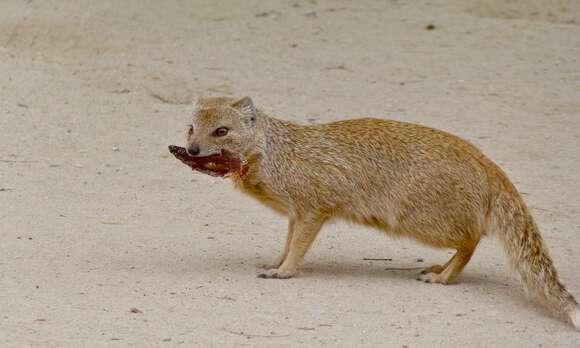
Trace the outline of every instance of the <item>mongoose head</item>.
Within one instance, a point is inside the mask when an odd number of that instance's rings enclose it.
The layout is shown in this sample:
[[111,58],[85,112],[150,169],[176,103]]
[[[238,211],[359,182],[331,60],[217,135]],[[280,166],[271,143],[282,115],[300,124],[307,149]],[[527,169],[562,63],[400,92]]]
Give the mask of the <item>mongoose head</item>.
[[193,116],[192,122],[187,129],[187,153],[191,156],[197,156],[201,157],[219,153],[224,150],[243,155],[247,152],[254,139],[254,133],[257,115],[256,110],[251,99],[248,96],[238,100],[232,98],[218,97],[212,98],[202,98],[198,100]]

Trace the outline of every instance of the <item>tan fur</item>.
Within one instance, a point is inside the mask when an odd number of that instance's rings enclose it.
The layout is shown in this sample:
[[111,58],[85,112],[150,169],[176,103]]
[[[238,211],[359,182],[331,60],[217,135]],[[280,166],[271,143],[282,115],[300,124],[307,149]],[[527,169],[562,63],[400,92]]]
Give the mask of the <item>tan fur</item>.
[[[224,148],[241,154],[248,161],[249,171],[244,177],[232,177],[236,187],[289,218],[288,235],[284,251],[269,269],[259,276],[266,278],[289,278],[295,274],[298,266],[325,222],[333,218],[340,218],[376,228],[393,235],[409,237],[431,246],[458,250],[446,265],[428,267],[419,278],[424,281],[445,284],[453,282],[469,261],[481,238],[486,235],[497,235],[529,291],[542,299],[551,309],[573,321],[577,319],[577,303],[560,282],[544,242],[522,198],[502,170],[470,143],[446,132],[410,123],[368,118],[348,120],[318,125],[301,126],[273,118],[254,108],[252,101],[247,97],[237,101],[230,98],[212,98],[199,100],[193,119],[194,133],[188,137],[188,145],[196,144],[201,150],[201,155],[211,154]],[[229,134],[223,138],[211,137],[215,127],[230,128]]]

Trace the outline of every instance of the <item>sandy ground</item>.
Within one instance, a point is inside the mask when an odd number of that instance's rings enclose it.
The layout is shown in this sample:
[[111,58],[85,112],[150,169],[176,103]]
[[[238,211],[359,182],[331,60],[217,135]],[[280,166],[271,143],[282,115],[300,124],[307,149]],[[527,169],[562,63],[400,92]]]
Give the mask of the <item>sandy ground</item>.
[[[231,347],[236,346],[539,347],[580,347],[580,335],[526,298],[516,279],[511,275],[498,244],[491,239],[482,243],[456,286],[429,285],[415,281],[417,270],[392,270],[445,262],[452,251],[428,249],[406,240],[395,240],[360,227],[337,223],[327,226],[314,246],[297,278],[282,281],[257,279],[258,265],[274,259],[284,242],[286,221],[232,189],[230,182],[192,173],[167,154],[167,144],[182,144],[193,100],[199,95],[250,95],[260,107],[282,118],[307,123],[370,115],[420,123],[456,133],[475,143],[506,170],[532,208],[564,282],[580,298],[580,63],[580,6],[578,1],[319,1],[261,2],[167,1],[1,1],[0,10],[0,347]],[[363,261],[364,257],[389,258],[393,261]]]

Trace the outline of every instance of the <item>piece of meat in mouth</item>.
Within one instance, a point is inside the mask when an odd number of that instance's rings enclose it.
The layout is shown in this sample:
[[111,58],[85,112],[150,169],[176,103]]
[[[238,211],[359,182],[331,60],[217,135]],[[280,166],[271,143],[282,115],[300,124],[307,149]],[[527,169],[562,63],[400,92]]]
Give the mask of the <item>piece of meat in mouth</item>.
[[241,161],[240,156],[226,150],[222,150],[221,153],[202,157],[190,157],[185,148],[173,145],[169,145],[169,150],[173,155],[183,163],[192,169],[208,175],[219,177],[223,177],[230,174],[244,175],[245,167]]

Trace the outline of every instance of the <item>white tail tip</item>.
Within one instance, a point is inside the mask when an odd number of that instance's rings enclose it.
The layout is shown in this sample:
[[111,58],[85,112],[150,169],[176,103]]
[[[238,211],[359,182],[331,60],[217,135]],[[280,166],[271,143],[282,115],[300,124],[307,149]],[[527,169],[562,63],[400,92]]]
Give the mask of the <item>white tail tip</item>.
[[580,331],[580,308],[576,308],[571,314],[571,319],[574,326],[576,330]]

